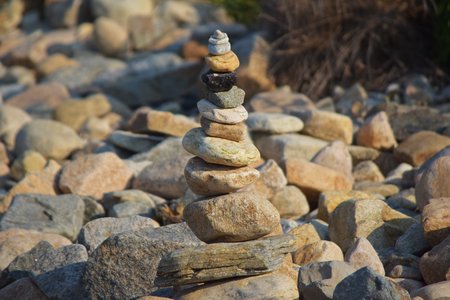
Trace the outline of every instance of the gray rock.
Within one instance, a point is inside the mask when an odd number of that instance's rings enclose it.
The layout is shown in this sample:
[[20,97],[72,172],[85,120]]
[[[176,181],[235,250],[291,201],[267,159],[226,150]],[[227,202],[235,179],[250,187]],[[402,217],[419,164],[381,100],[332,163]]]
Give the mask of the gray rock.
[[229,91],[221,92],[214,92],[208,91],[207,97],[206,97],[209,101],[218,106],[222,108],[235,108],[243,104],[244,102],[245,95],[245,91],[241,89],[236,86],[233,86]]
[[46,296],[36,285],[30,278],[24,278],[15,282],[0,290],[0,299],[24,299],[43,300],[47,300],[48,298]]
[[250,113],[246,123],[251,131],[258,132],[266,132],[274,134],[293,133],[298,132],[302,130],[304,126],[302,120],[294,116],[287,115],[285,114],[273,113],[253,112],[255,113]]
[[134,217],[120,218],[110,218],[108,217],[94,220],[84,225],[79,234],[77,240],[77,242],[85,246],[89,254],[92,254],[95,249],[105,240],[111,236],[117,234],[127,231],[133,231],[145,228],[154,228],[159,227],[158,223],[152,219],[138,216],[132,216]]
[[152,194],[146,193],[140,190],[125,190],[123,191],[118,191],[107,194],[102,201],[102,205],[108,210],[109,214],[111,214],[111,210],[117,205],[125,203],[135,203],[144,204],[147,208],[147,213],[150,214],[150,217],[153,217],[155,213],[154,210],[158,204],[162,204],[166,203],[165,199]]
[[105,215],[105,210],[103,206],[98,202],[94,199],[90,197],[82,197],[85,205],[85,209],[83,223],[84,224],[92,220],[106,216]]
[[424,233],[423,227],[421,223],[416,223],[406,230],[405,233],[398,238],[395,244],[395,250],[400,252],[407,253],[419,256],[423,255],[427,251],[431,249],[431,246],[425,238]]
[[307,214],[310,210],[309,203],[308,205],[307,199],[300,189],[292,185],[283,187],[276,192],[269,200],[277,209],[280,214],[281,218],[298,218],[303,216]]
[[270,272],[280,268],[287,254],[295,250],[295,240],[292,236],[286,235],[251,241],[238,243],[218,243],[182,249],[174,251],[163,257],[159,264],[157,276],[155,283],[159,286],[176,286],[197,283],[202,283],[217,280],[245,276],[257,275]]
[[159,138],[154,138],[148,135],[142,134],[138,134],[130,132],[117,130],[111,133],[108,138],[109,142],[116,146],[132,152],[137,153],[148,151],[158,144],[162,140]]
[[70,265],[79,263],[86,262],[88,258],[88,254],[86,249],[83,245],[77,244],[69,245],[56,249],[50,249],[44,253],[36,260],[31,269],[32,274],[35,276],[56,270]]
[[397,300],[410,299],[407,291],[402,288],[381,275],[379,275],[366,266],[365,268],[360,269],[344,279],[336,286],[333,296],[333,300],[338,300],[342,299],[349,300],[373,299],[380,300]]
[[64,236],[72,240],[75,239],[83,224],[85,206],[83,200],[78,195],[69,195],[53,196],[33,194],[23,194],[15,196],[12,204],[3,217],[0,223],[0,227],[2,231],[12,228],[33,229],[48,233],[56,233]]
[[108,217],[118,218],[122,218],[136,216],[148,217],[150,218],[155,216],[155,206],[144,202],[123,202],[125,203],[120,203],[113,206],[108,212]]
[[90,257],[82,280],[83,286],[82,290],[85,298],[94,299],[102,299],[106,298],[125,299],[136,298],[148,295],[157,289],[154,284],[158,263],[163,255],[180,248],[203,245],[184,223],[157,228],[147,228],[135,231],[130,231],[112,236],[105,241],[94,251]]

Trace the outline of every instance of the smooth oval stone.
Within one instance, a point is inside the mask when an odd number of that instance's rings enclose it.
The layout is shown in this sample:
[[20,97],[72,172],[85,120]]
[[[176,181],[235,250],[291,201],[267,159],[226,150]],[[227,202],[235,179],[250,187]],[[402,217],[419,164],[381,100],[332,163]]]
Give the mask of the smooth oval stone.
[[256,169],[249,167],[238,168],[213,164],[208,163],[198,157],[194,157],[188,161],[184,171],[185,177],[188,185],[195,194],[206,196],[212,196],[234,192],[256,181],[260,175]]
[[237,167],[246,166],[258,161],[260,158],[260,154],[257,148],[248,141],[236,142],[214,137],[208,137],[201,128],[195,128],[187,132],[182,141],[184,149],[210,163]]
[[200,123],[203,129],[208,136],[222,138],[228,140],[239,142],[245,140],[248,136],[247,131],[247,127],[244,122],[236,124],[223,124],[214,122],[205,118],[201,118]]
[[212,121],[224,124],[236,124],[245,121],[248,117],[248,113],[245,108],[241,105],[237,107],[225,109],[226,108],[221,108],[210,102],[208,100],[202,99],[197,103],[197,107],[202,117],[203,117]]
[[221,92],[230,90],[237,83],[237,79],[236,74],[232,72],[224,73],[215,73],[212,71],[208,71],[210,72],[205,73],[201,76],[202,80],[206,85],[208,90],[214,92]]
[[277,226],[279,226],[280,218],[279,214],[275,207],[267,200],[254,193],[243,193],[233,193],[191,203],[185,208],[183,216],[187,224],[198,238],[206,242],[237,242],[253,240],[268,234]]
[[240,64],[239,60],[237,56],[233,51],[230,51],[226,53],[221,55],[211,55],[211,54],[206,57],[205,60],[210,69],[214,71],[215,72],[223,72],[221,73],[229,72],[233,72],[238,68]]
[[243,104],[244,102],[245,95],[245,91],[244,90],[237,87],[238,86],[233,86],[229,91],[219,92],[208,92],[207,96],[207,100],[208,100],[212,103],[222,108],[235,108]]
[[208,50],[209,54],[214,55],[222,55],[227,53],[231,51],[231,44],[229,43],[224,43],[226,44],[221,44],[213,45],[209,44],[208,46]]
[[303,121],[297,117],[284,114],[275,113],[271,113],[253,112],[249,116],[246,123],[250,131],[266,132],[271,133],[278,134],[298,132],[302,130],[304,126]]

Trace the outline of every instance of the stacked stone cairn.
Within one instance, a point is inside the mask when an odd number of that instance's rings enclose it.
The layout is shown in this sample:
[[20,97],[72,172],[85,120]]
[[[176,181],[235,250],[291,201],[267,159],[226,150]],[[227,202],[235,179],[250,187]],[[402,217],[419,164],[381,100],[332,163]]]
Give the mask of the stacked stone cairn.
[[257,181],[260,173],[252,166],[260,162],[260,154],[249,138],[245,124],[248,114],[243,105],[245,92],[236,86],[236,76],[234,72],[239,66],[239,59],[232,50],[227,34],[217,30],[209,39],[209,55],[205,58],[210,70],[201,77],[207,88],[207,99],[200,100],[197,105],[201,115],[201,127],[190,130],[183,138],[183,145],[186,150],[196,156],[189,161],[185,168],[185,176],[190,189],[196,194],[202,196],[199,200],[189,204],[184,211],[184,218],[187,224],[199,239],[207,244],[189,249],[179,249],[164,256],[159,265],[156,284],[160,286],[177,286],[268,273],[278,270],[295,249],[295,241],[292,236],[282,235],[279,213],[269,201],[254,193],[239,190]]

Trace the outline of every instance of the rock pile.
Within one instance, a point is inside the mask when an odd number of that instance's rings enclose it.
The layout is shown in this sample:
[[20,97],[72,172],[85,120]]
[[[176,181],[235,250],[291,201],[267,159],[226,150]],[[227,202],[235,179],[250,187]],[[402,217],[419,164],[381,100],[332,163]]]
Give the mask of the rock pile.
[[[280,216],[276,208],[265,198],[248,191],[238,191],[259,180],[260,172],[251,166],[257,164],[260,158],[259,152],[248,137],[245,122],[249,114],[243,106],[245,92],[236,86],[236,76],[234,72],[239,67],[239,60],[233,52],[226,33],[216,30],[209,40],[209,54],[206,61],[210,69],[202,78],[207,88],[207,99],[200,100],[197,105],[201,115],[201,127],[190,130],[183,138],[183,145],[185,149],[196,156],[186,164],[185,175],[189,188],[202,198],[190,204],[184,209],[184,220],[198,238],[208,244],[200,246],[176,250],[163,257],[158,268],[156,284],[160,286],[176,286],[208,282],[244,276],[265,274],[280,269],[288,254],[296,249],[294,236],[282,235],[279,225]],[[187,291],[185,297],[191,293],[196,291]],[[207,289],[208,285],[204,285],[201,289]]]

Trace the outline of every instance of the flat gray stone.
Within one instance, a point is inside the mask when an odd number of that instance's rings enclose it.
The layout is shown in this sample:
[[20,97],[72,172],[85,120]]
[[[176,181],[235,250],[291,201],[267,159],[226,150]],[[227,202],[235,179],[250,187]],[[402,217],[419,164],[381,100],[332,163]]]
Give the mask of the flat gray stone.
[[254,112],[250,113],[246,123],[250,131],[259,132],[266,132],[274,134],[293,133],[298,132],[302,130],[304,126],[303,121],[297,117],[284,114],[276,113],[270,113]]
[[230,90],[221,92],[216,92],[208,91],[207,96],[207,100],[220,107],[226,109],[231,108],[235,108],[242,105],[244,102],[245,95],[245,91],[241,89],[234,85]]

